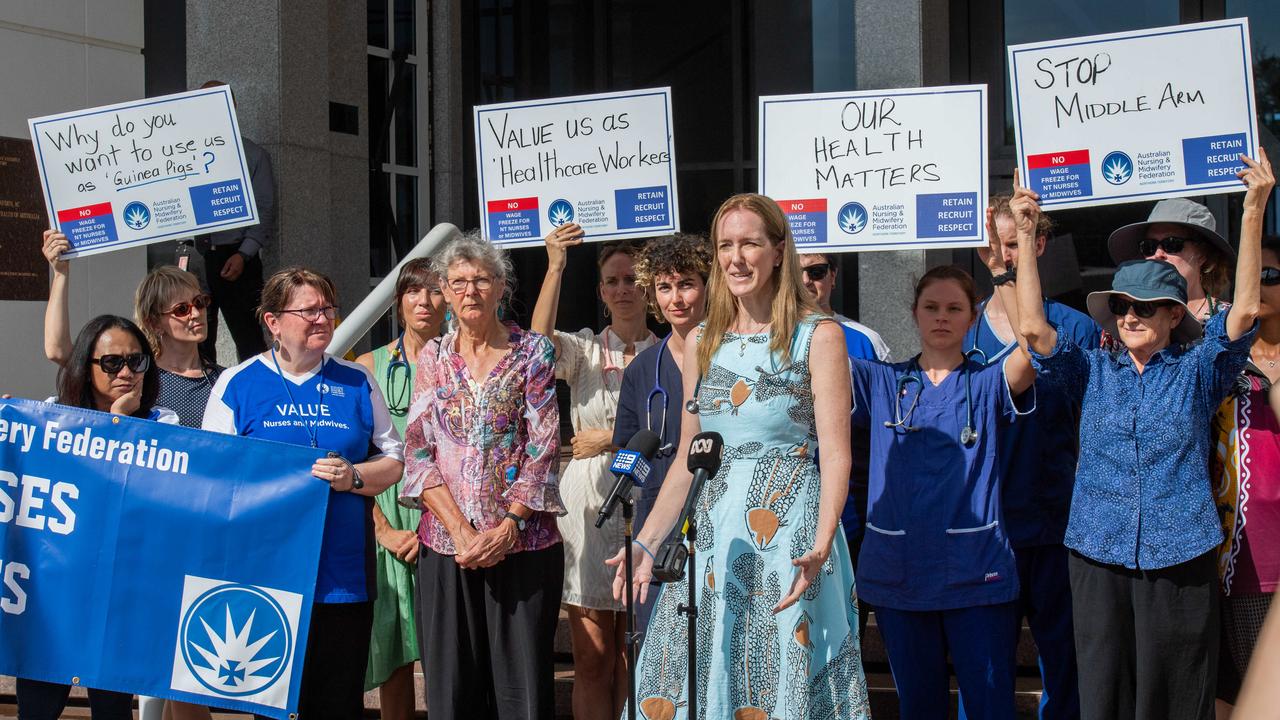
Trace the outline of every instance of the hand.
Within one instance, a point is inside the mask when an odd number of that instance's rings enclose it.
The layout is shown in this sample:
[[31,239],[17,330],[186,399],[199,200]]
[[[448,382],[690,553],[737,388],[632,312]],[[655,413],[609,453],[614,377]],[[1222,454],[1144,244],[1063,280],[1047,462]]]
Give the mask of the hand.
[[113,402],[111,408],[111,412],[115,414],[130,416],[137,412],[140,407],[140,401],[144,383],[142,376],[137,376],[137,381],[133,388]]
[[572,457],[578,459],[593,457],[610,451],[613,446],[613,439],[611,431],[599,429],[585,429],[571,437]]
[[503,560],[518,538],[518,532],[513,523],[504,521],[494,528],[478,534],[465,551],[455,556],[455,561],[465,569],[488,568]]
[[1242,154],[1240,160],[1246,164],[1246,168],[1238,172],[1237,176],[1244,182],[1247,188],[1243,206],[1246,211],[1262,212],[1265,208],[1269,195],[1275,184],[1275,179],[1271,165],[1263,148],[1259,146],[1259,159],[1256,161]]
[[236,253],[230,256],[224,264],[220,272],[220,276],[227,281],[234,281],[238,279],[244,271],[245,265],[245,260],[243,255]]
[[1004,259],[1002,244],[997,231],[995,221],[995,210],[989,206],[986,210],[986,224],[988,239],[988,245],[984,247],[978,247],[977,252],[980,260],[988,269],[992,277],[1002,274],[1008,269]]
[[387,529],[377,534],[376,539],[379,544],[403,562],[411,564],[415,561],[419,551],[419,543],[416,533],[406,530]]
[[545,238],[548,257],[548,270],[560,272],[564,270],[567,260],[567,248],[573,246],[582,244],[585,233],[581,227],[575,223],[566,223],[551,231]]
[[63,275],[69,270],[69,261],[60,258],[62,254],[71,251],[72,247],[64,234],[52,229],[43,232],[42,253],[55,272]]
[[479,534],[471,524],[466,519],[460,519],[455,530],[451,531],[450,535],[454,545],[455,553],[455,559],[466,552]]
[[[633,573],[632,571],[633,591],[632,604],[641,604],[646,601],[649,588],[653,581],[653,559],[642,549],[638,545],[634,545],[632,549]],[[625,548],[620,548],[613,557],[605,561],[606,565],[615,567],[615,575],[612,586],[613,596],[615,600],[623,601],[626,586],[625,567]]]
[[1010,201],[1010,209],[1019,234],[1028,234],[1034,239],[1037,225],[1039,220],[1040,210],[1038,203],[1039,195],[1027,188],[1021,186],[1019,172],[1015,167],[1013,182],[1013,196]]
[[831,552],[830,545],[824,549],[814,548],[804,555],[792,561],[792,565],[800,569],[794,577],[789,594],[771,611],[776,614],[794,605],[808,588],[821,571]]
[[311,472],[313,476],[329,483],[334,491],[343,492],[351,490],[354,482],[354,469],[352,465],[342,458],[334,457],[326,457],[315,460]]

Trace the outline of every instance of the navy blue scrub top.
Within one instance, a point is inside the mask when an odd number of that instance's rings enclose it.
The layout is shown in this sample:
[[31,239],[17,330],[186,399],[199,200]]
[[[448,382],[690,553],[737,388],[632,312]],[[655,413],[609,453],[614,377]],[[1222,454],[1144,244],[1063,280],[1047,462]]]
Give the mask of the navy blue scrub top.
[[[661,437],[664,444],[669,442],[679,447],[682,411],[684,402],[681,369],[664,343],[658,343],[640,352],[624,370],[615,421],[613,441],[616,446],[625,447],[635,433],[642,429],[648,429]],[[637,495],[635,528],[641,529],[656,500],[663,481],[675,458],[673,453],[665,457],[653,458],[650,476]],[[655,368],[661,351],[661,383],[668,395],[665,432],[662,426],[663,406],[661,393],[653,397],[649,415],[646,417],[646,403],[655,384]],[[646,425],[647,418],[652,427]]]
[[[1036,412],[1003,427],[999,443],[1005,528],[1014,549],[1061,544],[1066,531],[1079,451],[1080,404],[1063,393],[1047,389],[1043,380],[1036,381]],[[1047,320],[1070,338],[1071,342],[1082,348],[1099,348],[1101,330],[1090,317],[1063,304],[1046,299],[1044,306]],[[984,314],[986,304],[984,300],[977,321],[966,336],[964,347],[982,349],[991,363],[1001,362],[1016,346],[1015,342],[1005,343],[995,335]]]
[[[1015,409],[1000,366],[967,361],[935,387],[912,361],[891,364],[852,360],[855,426],[869,427],[871,448],[866,529],[856,570],[858,594],[872,605],[911,611],[936,611],[1013,601],[1020,594],[1013,553],[1002,524],[999,465],[996,461],[1000,427],[1011,420]],[[904,416],[919,391],[919,402],[906,423],[922,429],[912,432],[884,426],[894,420],[898,378],[910,373],[922,380],[907,386],[901,405]],[[976,442],[969,448],[959,443],[959,434],[966,421],[965,375],[970,375]]]

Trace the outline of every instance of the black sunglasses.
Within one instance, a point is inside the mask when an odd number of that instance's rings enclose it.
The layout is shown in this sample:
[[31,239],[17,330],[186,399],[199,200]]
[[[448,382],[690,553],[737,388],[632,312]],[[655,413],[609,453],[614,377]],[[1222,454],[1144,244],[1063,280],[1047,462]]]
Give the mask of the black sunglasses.
[[830,263],[820,263],[801,268],[802,270],[812,281],[820,281],[826,278],[831,269]]
[[1280,285],[1280,268],[1272,267],[1262,267],[1260,281],[1263,286],[1271,286]]
[[1108,307],[1112,314],[1118,317],[1126,316],[1131,307],[1138,318],[1148,319],[1155,315],[1159,308],[1170,305],[1169,301],[1137,301],[1113,294],[1108,299]]
[[1139,251],[1145,257],[1152,257],[1157,251],[1157,249],[1162,249],[1168,254],[1176,254],[1181,252],[1184,248],[1189,239],[1175,236],[1169,236],[1162,238],[1144,238],[1139,243]]
[[117,375],[126,365],[133,373],[144,373],[149,369],[151,361],[150,355],[140,352],[126,355],[114,354],[105,355],[91,359],[92,363],[99,365],[103,372],[109,375]]

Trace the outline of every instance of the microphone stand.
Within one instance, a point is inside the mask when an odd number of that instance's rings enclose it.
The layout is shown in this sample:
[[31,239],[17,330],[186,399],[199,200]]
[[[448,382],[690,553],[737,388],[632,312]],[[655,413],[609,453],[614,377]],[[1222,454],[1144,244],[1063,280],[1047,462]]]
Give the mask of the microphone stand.
[[696,558],[696,529],[693,515],[690,515],[687,522],[688,526],[686,537],[688,552],[685,571],[688,591],[687,604],[677,605],[677,612],[686,615],[687,623],[688,656],[687,663],[687,718],[697,718],[697,627],[697,590],[695,586]]
[[636,615],[634,605],[633,584],[633,502],[629,494],[619,498],[623,508],[624,530],[625,591],[626,625],[625,642],[629,676],[629,689],[627,701],[627,720],[636,720],[638,690],[637,686],[636,649],[639,635],[636,631]]

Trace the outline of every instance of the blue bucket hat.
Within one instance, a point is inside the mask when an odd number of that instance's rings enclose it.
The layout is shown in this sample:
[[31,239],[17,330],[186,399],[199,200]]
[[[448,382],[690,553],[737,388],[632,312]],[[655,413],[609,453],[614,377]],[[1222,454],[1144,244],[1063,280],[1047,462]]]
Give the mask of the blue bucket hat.
[[1165,261],[1150,259],[1146,260],[1132,260],[1121,264],[1113,277],[1112,290],[1089,293],[1087,300],[1088,313],[1099,325],[1118,338],[1117,319],[1108,306],[1110,295],[1122,295],[1137,301],[1170,301],[1181,305],[1185,312],[1179,325],[1171,332],[1171,342],[1185,344],[1200,338],[1204,330],[1186,306],[1187,293],[1186,282],[1173,265]]

